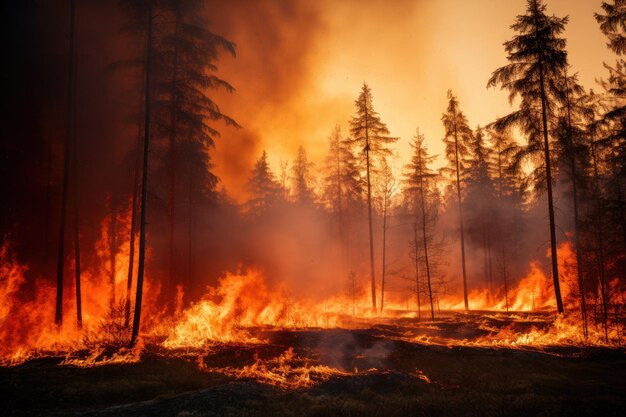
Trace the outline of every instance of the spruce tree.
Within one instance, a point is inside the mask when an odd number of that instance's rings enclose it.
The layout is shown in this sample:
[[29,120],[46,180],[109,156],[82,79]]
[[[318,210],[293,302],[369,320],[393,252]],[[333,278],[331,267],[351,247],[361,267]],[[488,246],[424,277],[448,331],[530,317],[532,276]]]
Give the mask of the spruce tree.
[[449,166],[443,170],[451,177],[455,187],[456,192],[459,220],[459,226],[461,253],[461,261],[464,302],[465,310],[469,310],[465,247],[465,238],[463,212],[463,179],[465,175],[466,164],[466,160],[470,152],[469,147],[473,139],[472,131],[468,124],[467,118],[460,109],[458,99],[453,95],[452,91],[448,91],[448,105],[446,113],[443,114],[442,119],[445,131],[444,142],[446,146],[446,158]]
[[566,42],[560,35],[564,32],[569,17],[560,18],[546,15],[546,5],[540,0],[528,0],[525,14],[517,16],[516,21],[511,27],[517,34],[504,44],[509,64],[494,71],[488,83],[488,87],[500,86],[508,91],[511,104],[516,97],[521,97],[520,109],[498,120],[495,124],[500,127],[518,126],[528,138],[528,144],[525,151],[529,154],[543,153],[543,168],[541,178],[546,186],[547,192],[552,269],[552,273],[557,309],[560,314],[564,311],[560,288],[557,253],[556,225],[555,223],[550,142],[550,127],[554,120],[559,92],[558,81],[567,68],[567,54],[565,50]]
[[385,123],[381,121],[380,117],[373,107],[371,90],[365,82],[355,103],[356,114],[351,121],[351,136],[349,142],[359,147],[363,154],[365,161],[365,169],[367,189],[367,200],[369,235],[371,291],[372,308],[376,310],[376,285],[374,259],[374,244],[372,212],[372,185],[374,174],[383,157],[391,155],[391,151],[387,146],[397,141],[398,138],[392,137]]
[[251,195],[251,199],[247,202],[248,210],[251,214],[260,216],[266,214],[268,210],[275,206],[281,194],[281,188],[275,178],[274,174],[270,168],[266,151],[263,151],[260,157],[255,164],[248,185]]
[[[437,205],[436,190],[437,174],[429,167],[436,157],[429,155],[424,136],[418,130],[412,143],[413,153],[410,163],[405,168],[405,176],[406,192],[408,192],[415,211],[417,229],[421,238],[421,244],[423,252],[423,260],[426,277],[426,288],[429,300],[431,319],[434,320],[434,290],[432,257],[434,246],[434,228],[436,220]],[[415,258],[418,259],[418,240],[416,236],[414,240],[415,248]]]

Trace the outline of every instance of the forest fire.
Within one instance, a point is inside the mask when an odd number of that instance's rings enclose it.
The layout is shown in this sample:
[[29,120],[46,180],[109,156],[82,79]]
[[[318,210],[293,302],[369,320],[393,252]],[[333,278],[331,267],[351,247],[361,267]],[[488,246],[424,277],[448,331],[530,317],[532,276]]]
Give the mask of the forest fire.
[[7,6],[6,64],[2,69],[4,105],[0,157],[0,416],[197,416],[460,415],[488,417],[622,415],[626,405],[626,1],[511,0],[496,7],[487,0],[394,1],[206,0],[65,0],[53,6],[44,1],[14,2]]
[[[448,346],[471,346],[491,348],[534,349],[562,346],[596,346],[621,345],[624,330],[621,323],[613,323],[609,331],[609,343],[597,327],[585,337],[578,311],[579,307],[568,284],[562,287],[562,294],[568,308],[568,315],[556,317],[549,313],[555,308],[550,279],[544,275],[537,263],[532,262],[529,274],[510,290],[505,301],[502,289],[493,293],[487,290],[470,292],[472,314],[463,314],[463,300],[446,297],[438,302],[436,320],[419,319],[428,306],[408,307],[408,300],[388,300],[384,311],[370,309],[365,285],[358,299],[343,296],[320,300],[294,300],[285,289],[270,289],[262,271],[253,269],[237,274],[227,274],[197,302],[184,310],[177,309],[170,318],[156,308],[159,292],[151,292],[148,279],[145,309],[154,315],[144,326],[145,343],[171,350],[173,356],[182,351],[200,351],[219,344],[250,345],[270,343],[260,334],[274,331],[316,329],[366,329],[379,324],[393,324],[395,319],[402,323],[395,325],[404,332],[400,339],[422,344]],[[103,272],[94,279],[85,272],[84,290],[96,296],[83,299],[83,328],[67,322],[61,327],[40,325],[50,321],[54,313],[49,302],[54,288],[41,287],[33,300],[25,301],[18,299],[16,292],[23,283],[26,267],[14,262],[6,245],[2,251],[3,276],[9,277],[3,290],[4,300],[1,324],[3,343],[1,361],[4,365],[15,366],[35,358],[55,355],[65,357],[61,364],[83,367],[138,361],[145,346],[138,345],[131,349],[124,348],[128,335],[128,319],[125,312],[125,278],[121,272],[116,274],[115,285],[111,286],[113,262],[123,271],[128,269],[128,242],[121,245],[114,262],[108,251],[110,217],[103,220],[102,237],[95,245]],[[272,362],[258,361],[239,370],[227,367],[220,370],[227,374],[268,379],[281,386],[305,386],[310,383],[309,374],[333,373],[331,368],[292,367],[293,351],[289,350]],[[446,325],[463,321],[466,326],[479,331],[472,338],[446,334]],[[558,251],[563,267],[575,259],[570,245],[564,242]],[[68,315],[76,314],[70,298],[65,304]],[[124,220],[118,220],[119,230],[124,230]],[[120,297],[114,301],[113,291]],[[517,323],[532,324],[519,327]]]

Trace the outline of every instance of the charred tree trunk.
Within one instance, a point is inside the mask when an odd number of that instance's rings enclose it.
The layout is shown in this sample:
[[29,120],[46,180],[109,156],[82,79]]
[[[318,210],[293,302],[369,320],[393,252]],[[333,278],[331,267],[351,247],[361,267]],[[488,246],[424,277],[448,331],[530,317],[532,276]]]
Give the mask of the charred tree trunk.
[[153,14],[153,5],[152,0],[148,0],[147,32],[146,41],[145,89],[144,108],[144,135],[143,158],[140,226],[140,241],[138,265],[138,273],[136,295],[133,324],[131,339],[130,343],[131,347],[135,344],[139,333],[143,292],[144,271],[145,267],[146,235],[147,199],[148,173],[148,165],[150,134],[150,114],[151,92],[151,70],[152,48]]
[[505,250],[503,247],[502,252],[502,274],[504,286],[505,300],[506,311],[508,312],[509,310],[508,285],[508,278],[507,273],[508,275],[507,266],[507,262]]
[[385,288],[386,266],[386,244],[387,222],[388,198],[386,189],[383,204],[383,228],[382,251],[382,263],[381,286],[381,301],[380,312],[382,316],[384,306],[384,294]]
[[420,197],[421,201],[422,221],[422,231],[424,254],[427,282],[431,313],[431,320],[434,320],[434,308],[432,287],[431,280],[431,276],[428,251],[427,226],[426,211],[424,196],[423,184],[423,179],[420,178],[420,182],[422,182],[420,185]]
[[142,130],[140,125],[138,129],[135,164],[133,176],[133,183],[131,209],[131,219],[129,245],[129,261],[127,279],[126,297],[125,304],[125,326],[128,327],[130,323],[131,295],[134,269],[135,247],[135,240],[137,220],[138,199],[139,187],[139,181],[141,169],[141,138]]
[[[73,181],[73,190],[74,222],[74,248],[75,286],[76,314],[77,324],[79,328],[82,328],[82,307],[81,272],[80,241],[80,217],[78,197],[78,180],[79,176],[78,163],[78,152],[76,132],[73,133],[73,164],[74,170]],[[73,124],[75,130],[75,119]]]
[[[72,105],[70,109],[71,113],[70,129],[72,153],[72,167],[73,173],[72,192],[74,219],[74,260],[75,282],[76,318],[78,328],[82,328],[82,300],[81,277],[80,235],[80,222],[79,199],[78,183],[79,179],[79,168],[78,145],[76,119],[77,81],[77,69],[74,68],[74,75],[73,87],[70,92],[72,95]],[[75,19],[75,6],[71,5],[73,11],[72,18]],[[74,45],[76,42],[76,35],[73,31]]]
[[[569,92],[566,97],[566,105],[568,129],[568,143],[569,149],[568,154],[569,158],[570,172],[572,184],[572,198],[574,213],[574,251],[576,259],[578,284],[580,294],[581,306],[581,316],[583,324],[583,335],[586,340],[588,336],[588,325],[584,281],[583,272],[580,242],[580,225],[578,201],[578,194],[577,173],[575,151],[572,130],[571,108]],[[567,73],[565,79],[566,87],[566,91],[568,91]]]
[[[502,270],[502,278],[504,286],[504,290],[506,311],[508,312],[509,310],[507,268],[507,248],[505,244],[502,240],[502,226],[503,225],[499,224],[497,235],[500,241],[501,248]],[[502,155],[502,149],[498,149],[497,155],[498,179],[498,196],[501,201],[503,197],[503,178]]]
[[175,18],[173,63],[171,93],[170,124],[170,131],[168,143],[169,171],[169,206],[168,221],[169,225],[168,242],[168,278],[165,297],[166,295],[169,304],[169,298],[175,285],[174,272],[175,221],[175,206],[176,184],[176,155],[177,125],[178,121],[177,118],[178,104],[177,95],[178,73],[179,57],[178,40],[180,21],[181,18],[178,4],[176,4]]
[[418,237],[417,222],[414,222],[414,242],[415,254],[414,258],[415,266],[415,285],[417,306],[418,314],[418,318],[422,319],[421,318],[421,305],[420,294],[419,271],[419,260],[418,251],[419,253]]
[[188,282],[190,288],[194,288],[195,280],[194,281],[193,248],[193,222],[194,218],[193,213],[193,194],[192,190],[193,180],[191,170],[188,175],[188,263]]
[[487,228],[485,216],[485,208],[483,203],[480,211],[482,211],[481,216],[482,235],[483,245],[483,252],[484,274],[487,281],[488,286],[489,302],[491,302],[492,283],[490,278],[489,271],[488,249],[487,238]]
[[602,307],[602,314],[603,326],[605,337],[605,341],[609,343],[608,330],[608,321],[606,285],[604,255],[602,216],[603,208],[600,202],[600,191],[596,145],[592,141],[592,152],[594,175],[594,188],[595,212],[593,224],[596,243],[596,259],[598,271],[600,288],[601,293],[600,295]]
[[454,136],[455,144],[456,186],[459,215],[460,236],[461,246],[461,259],[462,267],[463,285],[464,301],[465,311],[469,310],[467,284],[466,267],[465,248],[464,229],[462,197],[461,196],[460,167],[458,143],[458,136],[456,108],[453,115],[454,119]]
[[366,143],[365,147],[366,159],[367,183],[367,196],[368,214],[369,236],[370,262],[371,286],[372,307],[373,311],[376,311],[376,286],[375,277],[374,254],[373,229],[372,220],[371,188],[370,159],[370,150],[368,120],[367,106],[365,106],[365,127]]
[[111,216],[110,227],[109,251],[110,265],[110,282],[111,288],[110,305],[113,307],[116,303],[116,262],[117,240],[116,236],[117,234],[117,215],[113,198],[111,198],[110,205]]
[[72,136],[75,107],[74,93],[75,87],[75,0],[70,0],[70,22],[68,85],[67,122],[67,127],[64,148],[63,176],[61,206],[61,215],[58,239],[57,270],[56,296],[55,315],[55,322],[59,327],[62,323],[63,311],[63,301],[64,279],[65,245],[67,215],[70,162],[71,156]]
[[[137,230],[138,214],[139,205],[140,177],[142,168],[141,164],[142,160],[142,136],[143,132],[141,119],[138,119],[137,128],[137,136],[136,145],[135,164],[133,172],[132,197],[131,204],[131,218],[129,244],[129,261],[127,279],[126,297],[125,306],[125,326],[128,327],[130,323],[131,300],[135,255],[135,238]],[[143,103],[145,92],[145,67],[142,76],[140,107]]]

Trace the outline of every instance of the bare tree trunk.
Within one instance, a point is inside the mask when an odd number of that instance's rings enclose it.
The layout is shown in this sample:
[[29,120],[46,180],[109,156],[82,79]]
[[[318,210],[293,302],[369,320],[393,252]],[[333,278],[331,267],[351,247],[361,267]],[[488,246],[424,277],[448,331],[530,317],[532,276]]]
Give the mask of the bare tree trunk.
[[482,229],[483,251],[483,264],[485,278],[487,279],[489,299],[489,302],[491,302],[491,298],[492,284],[489,274],[489,262],[488,258],[487,235],[487,229],[485,215],[485,211],[484,204],[482,204],[481,223]]
[[116,304],[116,266],[117,238],[116,239],[117,231],[117,215],[114,202],[111,196],[110,207],[111,214],[110,229],[109,248],[110,270],[111,297],[110,303],[112,307]]
[[74,0],[70,0],[70,26],[68,84],[67,123],[67,128],[64,149],[63,180],[62,189],[61,216],[58,239],[57,272],[56,298],[55,315],[55,323],[59,326],[62,324],[63,306],[64,272],[65,252],[65,245],[68,197],[69,179],[72,140],[75,106],[74,98],[75,82],[75,4]]
[[[75,280],[76,320],[78,328],[82,328],[82,304],[81,281],[80,233],[80,219],[78,189],[79,174],[78,155],[78,147],[76,119],[77,81],[77,68],[74,68],[74,75],[73,88],[70,92],[72,95],[71,118],[70,133],[71,137],[73,176],[72,186],[74,217],[74,258]],[[73,32],[74,44],[76,43],[76,34]],[[73,15],[75,19],[75,6],[72,6],[74,9]]]
[[169,170],[169,215],[168,254],[168,278],[166,290],[166,295],[168,303],[175,285],[174,274],[175,219],[176,170],[176,159],[177,117],[178,105],[177,94],[178,72],[179,59],[178,40],[180,21],[181,17],[178,5],[175,5],[176,9],[175,16],[173,69],[172,76],[170,119],[170,132],[168,144]]
[[463,286],[464,299],[465,311],[469,310],[467,285],[466,266],[465,247],[463,217],[463,209],[461,193],[460,172],[460,167],[458,145],[458,136],[456,114],[456,109],[454,109],[454,129],[455,151],[456,179],[456,186],[459,216],[459,220],[461,244],[461,260],[462,264]]
[[370,266],[371,282],[372,309],[376,312],[376,284],[375,277],[374,254],[373,229],[372,220],[371,188],[370,159],[370,151],[368,123],[367,103],[366,102],[365,111],[365,124],[366,144],[365,148],[366,156],[367,186],[368,219],[369,231]]
[[189,172],[188,185],[188,280],[189,284],[192,289],[195,282],[193,275],[194,274],[193,255],[193,222],[194,218],[193,213],[193,198],[192,200],[193,194],[192,192],[193,178],[190,170]]
[[[133,184],[131,210],[130,238],[129,245],[129,259],[126,294],[125,309],[125,326],[128,327],[130,323],[131,295],[134,269],[135,247],[135,240],[137,221],[137,217],[139,186],[139,181],[141,169],[141,139],[142,129],[140,123],[138,123],[138,130],[135,165],[133,177]],[[143,87],[142,88],[142,96],[143,94]]]
[[601,219],[602,208],[600,204],[599,185],[599,180],[596,149],[594,141],[592,144],[592,152],[594,175],[594,183],[595,205],[594,228],[597,251],[596,260],[597,258],[597,266],[599,274],[599,281],[601,293],[601,298],[603,318],[603,325],[605,336],[605,341],[609,343],[608,330],[608,317],[607,306],[608,302],[606,293],[605,276],[604,251],[603,238],[602,217]]
[[[579,242],[580,232],[579,228],[580,222],[579,218],[578,195],[577,172],[574,144],[572,130],[571,108],[569,92],[567,92],[566,103],[568,130],[569,161],[571,174],[572,188],[572,195],[574,214],[574,251],[576,259],[578,284],[581,302],[581,316],[583,324],[583,335],[586,340],[588,337],[588,324],[584,280],[583,274],[581,250]],[[566,92],[569,91],[568,85],[567,74],[565,74]]]
[[[425,206],[424,196],[423,183],[420,186],[422,218],[422,231],[424,247],[425,264],[427,277],[427,282],[429,297],[431,312],[431,320],[434,320],[434,308],[430,268],[428,252],[428,247],[426,219]],[[423,182],[423,178],[420,178],[420,182]]]
[[505,300],[506,311],[508,312],[509,310],[508,288],[507,266],[505,248],[503,248],[502,251],[502,275],[504,284]]
[[[502,266],[502,276],[504,287],[505,301],[506,311],[509,311],[508,289],[507,270],[507,250],[505,242],[500,241],[501,248]],[[497,161],[498,171],[498,196],[500,200],[502,200],[503,194],[502,149],[498,149],[498,157]],[[500,224],[498,228],[498,237],[502,239],[502,225]]]
[[136,295],[133,324],[130,346],[132,347],[136,342],[140,327],[141,310],[143,294],[143,288],[145,261],[145,254],[146,244],[145,240],[146,234],[147,200],[148,172],[148,165],[150,132],[151,74],[152,44],[153,16],[153,5],[152,0],[148,0],[148,17],[147,26],[146,49],[145,84],[145,105],[144,140],[144,153],[143,158],[142,181],[140,233],[140,241],[138,267],[138,273]]
[[73,195],[74,217],[74,231],[75,283],[76,315],[78,328],[82,328],[82,304],[81,281],[81,269],[80,246],[80,222],[78,196],[78,180],[79,176],[78,163],[78,153],[76,133],[74,133],[73,148],[73,164],[74,168],[73,183]]
[[415,265],[415,285],[417,304],[418,316],[421,320],[421,305],[420,294],[419,271],[419,265],[418,252],[419,250],[417,232],[417,222],[414,222],[414,239],[415,255],[414,259]]
[[387,190],[385,190],[385,194],[383,204],[383,228],[382,251],[382,256],[381,293],[381,301],[380,312],[382,316],[384,306],[385,277],[386,275],[386,241],[387,223],[388,199]]
[[337,206],[339,240],[342,247],[344,243],[343,232],[342,194],[341,167],[341,145],[340,138],[337,138],[336,168],[337,197],[336,208]]
[[487,251],[488,267],[487,265],[488,273],[488,279],[491,286],[491,292],[493,292],[494,282],[493,277],[492,258],[491,235],[491,231],[489,227],[487,227],[486,230],[486,239]]

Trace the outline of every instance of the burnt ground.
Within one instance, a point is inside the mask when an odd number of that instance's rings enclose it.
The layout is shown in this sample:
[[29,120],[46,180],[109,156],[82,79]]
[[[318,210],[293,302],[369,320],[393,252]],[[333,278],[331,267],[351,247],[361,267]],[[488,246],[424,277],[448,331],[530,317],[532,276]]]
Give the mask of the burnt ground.
[[[10,368],[0,368],[0,416],[243,416],[479,416],[626,416],[626,354],[623,348],[571,347],[548,348],[544,351],[427,345],[411,342],[411,335],[432,332],[431,336],[455,337],[459,339],[480,337],[485,329],[451,321],[436,326],[421,324],[409,319],[398,319],[361,329],[303,330],[299,331],[257,330],[258,335],[269,342],[261,345],[218,345],[203,351],[165,351],[155,345],[148,346],[139,362],[83,368],[59,365],[62,358],[45,357]],[[239,369],[261,363],[279,380],[273,384],[258,375],[238,375]],[[289,383],[297,379],[301,368],[311,370],[307,387]],[[339,371],[332,374],[315,371],[315,365],[326,365]],[[290,359],[279,359],[291,346],[294,353]],[[531,325],[534,320],[519,320],[519,327]]]

